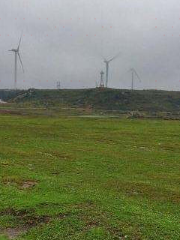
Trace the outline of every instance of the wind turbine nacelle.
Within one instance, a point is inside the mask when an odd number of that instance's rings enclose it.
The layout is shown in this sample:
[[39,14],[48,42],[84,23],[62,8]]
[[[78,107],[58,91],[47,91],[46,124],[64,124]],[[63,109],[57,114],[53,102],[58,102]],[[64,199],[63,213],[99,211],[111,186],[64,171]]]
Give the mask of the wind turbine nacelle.
[[18,52],[18,50],[16,49],[12,49],[8,51]]

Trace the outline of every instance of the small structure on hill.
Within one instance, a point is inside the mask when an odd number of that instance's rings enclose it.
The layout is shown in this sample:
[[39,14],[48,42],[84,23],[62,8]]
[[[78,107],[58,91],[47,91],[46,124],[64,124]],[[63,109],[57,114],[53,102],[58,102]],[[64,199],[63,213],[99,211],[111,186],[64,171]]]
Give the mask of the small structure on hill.
[[61,84],[59,80],[57,83],[57,89],[60,89],[61,88]]
[[100,83],[99,87],[102,88],[104,88],[104,72],[102,70],[100,73],[101,78],[100,79]]

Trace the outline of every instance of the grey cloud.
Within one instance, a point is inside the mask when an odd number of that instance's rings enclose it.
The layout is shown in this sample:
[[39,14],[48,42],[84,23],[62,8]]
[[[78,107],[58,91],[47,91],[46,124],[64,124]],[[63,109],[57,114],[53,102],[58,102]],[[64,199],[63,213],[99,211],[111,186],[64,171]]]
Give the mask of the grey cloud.
[[134,0],[93,0],[89,1],[79,0],[41,0],[37,1],[33,0],[12,0],[6,1],[0,0],[0,81],[0,88],[9,88],[13,87],[14,56],[6,50],[10,48],[16,47],[22,31],[24,36],[22,40],[21,53],[25,69],[25,74],[23,74],[19,64],[18,69],[18,88],[25,88],[33,87],[38,88],[54,88],[56,85],[56,81],[60,81],[63,88],[72,88],[95,87],[95,81],[99,81],[101,69],[106,70],[101,56],[110,57],[114,56],[117,52],[121,51],[121,56],[110,64],[110,73],[109,86],[119,88],[129,88],[131,85],[131,76],[127,71],[133,66],[142,78],[142,82],[137,81],[135,86],[139,89],[148,88],[169,89],[180,90],[180,70],[179,66],[180,58],[179,50],[180,46],[180,4],[178,0],[148,0],[144,1]]

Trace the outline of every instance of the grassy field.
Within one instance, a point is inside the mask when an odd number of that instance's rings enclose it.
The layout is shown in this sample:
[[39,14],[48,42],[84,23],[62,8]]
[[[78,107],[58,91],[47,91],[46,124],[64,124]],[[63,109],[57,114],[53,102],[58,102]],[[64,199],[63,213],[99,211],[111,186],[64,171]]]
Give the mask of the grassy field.
[[130,120],[103,118],[97,118],[25,116],[0,115],[0,240],[10,239],[27,240],[44,240],[85,239],[89,240],[120,239],[155,239],[180,240],[180,121],[146,120]]

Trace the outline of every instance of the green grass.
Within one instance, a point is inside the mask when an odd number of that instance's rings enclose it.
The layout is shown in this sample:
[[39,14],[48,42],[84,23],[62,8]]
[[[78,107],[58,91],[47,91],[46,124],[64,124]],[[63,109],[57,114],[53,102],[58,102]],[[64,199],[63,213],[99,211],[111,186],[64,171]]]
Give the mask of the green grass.
[[[166,239],[176,240],[180,239],[180,175],[180,121],[146,120],[130,120],[66,117],[44,117],[0,115],[0,229],[28,227],[28,231],[17,239],[38,240],[85,239],[89,240],[120,239]],[[23,188],[23,184],[28,181],[35,182],[34,186],[27,188]],[[8,239],[3,234],[0,240]]]
[[64,106],[95,109],[105,110],[128,111],[146,111],[154,113],[155,112],[169,112],[177,114],[180,110],[180,93],[173,91],[147,90],[135,90],[135,91],[119,89],[100,89],[68,89],[54,90],[40,89],[18,90],[0,90],[0,97],[5,101],[14,102],[20,106],[39,107],[58,107]]

